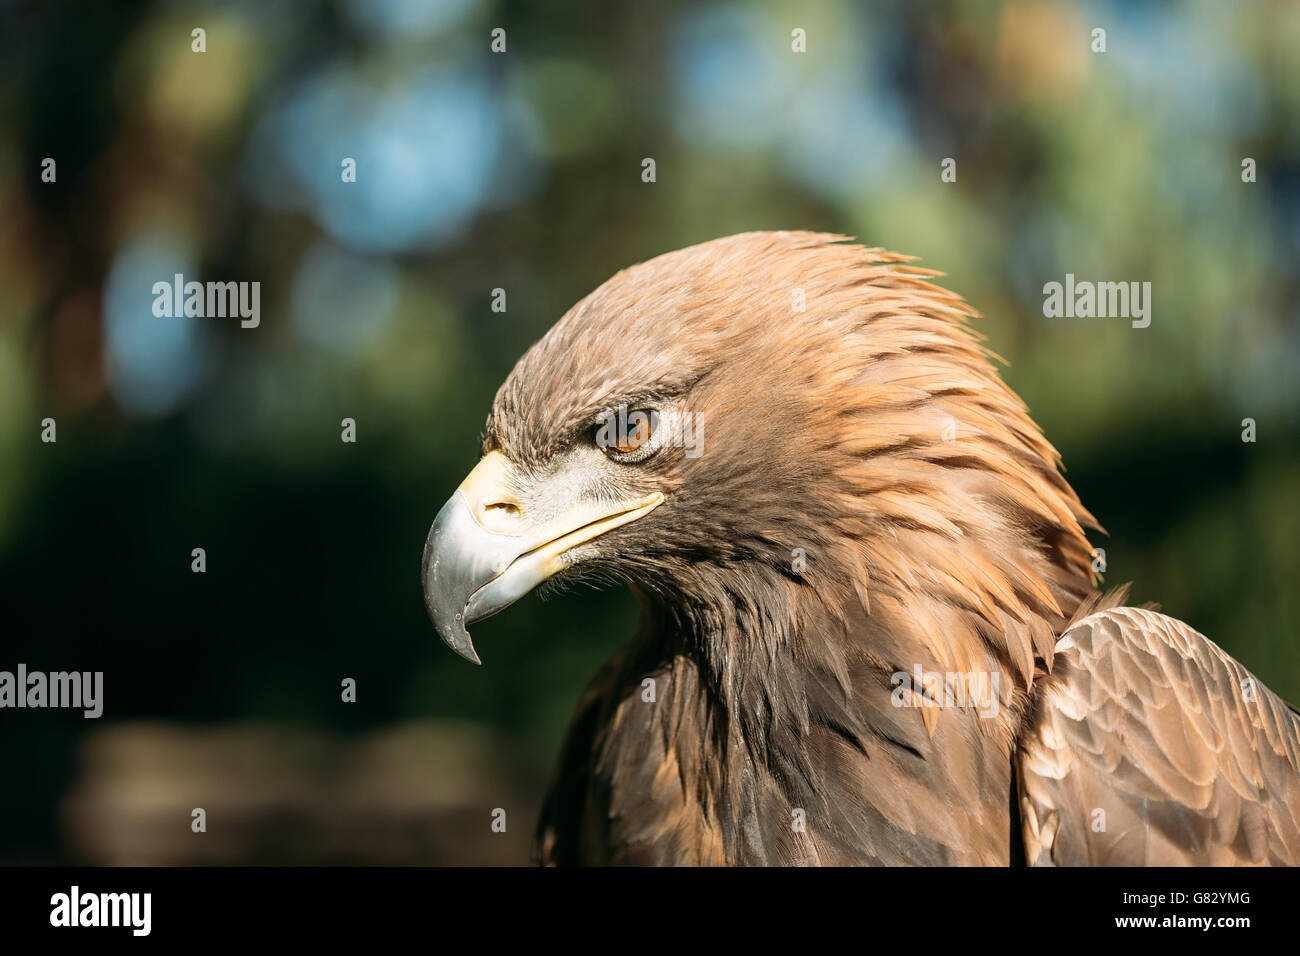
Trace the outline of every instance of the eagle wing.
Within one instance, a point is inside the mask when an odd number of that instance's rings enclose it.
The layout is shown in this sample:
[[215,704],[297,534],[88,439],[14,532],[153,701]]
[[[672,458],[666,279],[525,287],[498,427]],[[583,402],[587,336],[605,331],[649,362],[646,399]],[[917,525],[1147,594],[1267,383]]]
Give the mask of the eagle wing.
[[1091,614],[1067,629],[1058,643],[1053,671],[1038,691],[1017,755],[1017,787],[1027,862],[1033,865],[1292,865],[1300,863],[1300,715],[1207,638],[1180,621],[1149,610],[1124,607]]

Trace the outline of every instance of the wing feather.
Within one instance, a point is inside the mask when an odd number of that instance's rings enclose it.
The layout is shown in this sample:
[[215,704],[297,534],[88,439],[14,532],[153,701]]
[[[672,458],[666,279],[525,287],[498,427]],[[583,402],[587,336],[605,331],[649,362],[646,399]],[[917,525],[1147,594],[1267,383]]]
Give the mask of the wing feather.
[[1115,608],[1089,615],[1068,628],[1059,641],[1052,675],[1043,680],[1017,754],[1017,780],[1027,861],[1036,865],[1297,865],[1300,854],[1300,716],[1234,660],[1188,625],[1145,608]]

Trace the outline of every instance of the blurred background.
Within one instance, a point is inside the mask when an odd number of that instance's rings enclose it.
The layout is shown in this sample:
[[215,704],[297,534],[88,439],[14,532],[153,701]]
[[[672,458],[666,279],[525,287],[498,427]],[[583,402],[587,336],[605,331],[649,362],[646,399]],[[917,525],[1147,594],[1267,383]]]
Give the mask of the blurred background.
[[[1300,701],[1300,269],[1300,6],[1290,2],[605,3],[382,0],[68,3],[0,4],[0,669],[104,671],[104,718],[85,721],[77,711],[0,710],[0,863],[522,863],[563,729],[583,684],[634,627],[632,599],[619,591],[530,598],[474,630],[483,668],[450,654],[424,617],[418,569],[431,518],[473,463],[492,395],[519,355],[573,303],[619,268],[682,246],[749,229],[831,230],[921,257],[986,316],[978,323],[1103,526],[1108,575],[1214,638],[1287,699]],[[1151,281],[1153,321],[1044,319],[1042,286],[1070,272],[1082,279]],[[153,282],[185,279],[261,282],[261,323],[153,316]],[[206,809],[208,833],[190,833],[192,808]],[[943,158],[957,159],[957,182],[940,182]],[[57,443],[41,442],[42,419],[57,419]],[[340,701],[342,679],[356,679],[357,702]],[[341,442],[341,419],[356,420],[356,443]],[[1257,183],[1241,182],[1244,157],[1257,161]],[[643,158],[656,159],[657,182],[641,182]],[[806,30],[807,53],[791,52],[793,29]],[[1242,443],[1245,417],[1257,421],[1258,442]],[[494,288],[507,290],[507,312],[491,311]],[[191,549],[202,547],[208,570],[191,572]],[[1096,27],[1106,29],[1107,53],[1091,52]],[[356,160],[356,183],[342,182],[343,159]],[[56,160],[56,182],[41,181],[44,158]],[[495,808],[507,813],[506,833],[491,832]],[[505,29],[505,53],[489,49],[496,28]]]

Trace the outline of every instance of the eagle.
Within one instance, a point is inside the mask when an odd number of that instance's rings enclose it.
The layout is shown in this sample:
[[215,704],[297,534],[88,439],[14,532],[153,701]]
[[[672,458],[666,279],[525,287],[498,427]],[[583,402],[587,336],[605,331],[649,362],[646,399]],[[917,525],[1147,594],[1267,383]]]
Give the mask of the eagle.
[[438,513],[426,540],[421,571],[425,602],[436,631],[455,653],[479,663],[467,629],[547,581],[622,582],[640,604],[639,630],[592,678],[576,707],[538,826],[534,855],[541,864],[682,865],[1252,865],[1300,863],[1300,715],[1204,635],[1149,607],[1126,606],[1127,588],[1101,591],[1085,529],[1102,530],[1063,476],[1060,457],[1000,375],[970,321],[979,315],[907,256],[860,245],[843,236],[792,231],[743,233],[668,253],[618,273],[573,307],[519,361],[494,397],[478,463]]

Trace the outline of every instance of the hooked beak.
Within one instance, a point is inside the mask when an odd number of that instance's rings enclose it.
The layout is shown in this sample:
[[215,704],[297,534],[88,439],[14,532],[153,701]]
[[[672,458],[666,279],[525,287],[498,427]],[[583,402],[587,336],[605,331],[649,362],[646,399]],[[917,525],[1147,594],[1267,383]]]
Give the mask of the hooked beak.
[[516,471],[505,455],[493,450],[477,464],[436,516],[425,544],[422,571],[425,604],[439,635],[452,650],[473,663],[480,664],[466,627],[499,612],[568,565],[565,554],[581,544],[646,515],[665,500],[659,491],[634,501],[612,503],[581,500],[535,504],[531,510],[520,493]]

